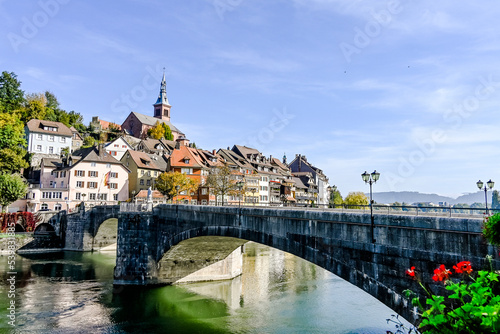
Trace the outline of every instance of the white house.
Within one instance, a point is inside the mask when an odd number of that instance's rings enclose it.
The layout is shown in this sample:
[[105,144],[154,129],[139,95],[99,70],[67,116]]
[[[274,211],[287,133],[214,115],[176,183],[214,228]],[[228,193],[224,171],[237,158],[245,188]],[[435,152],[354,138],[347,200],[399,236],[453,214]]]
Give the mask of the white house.
[[112,205],[128,199],[128,175],[131,171],[108,154],[102,146],[98,148],[94,147],[79,150],[71,156],[60,159],[43,158],[41,165],[40,186],[36,189],[30,189],[28,196],[28,207],[30,211],[37,211],[41,209],[56,210],[72,210],[82,201],[91,206],[96,205]]
[[110,154],[113,157],[118,160],[122,160],[121,159],[127,150],[133,150],[132,146],[125,141],[123,137],[120,137],[112,141],[105,146],[106,152]]
[[28,145],[27,151],[30,153],[49,154],[60,155],[62,149],[67,148],[71,149],[72,145],[72,138],[73,134],[70,128],[62,123],[35,119],[31,119],[25,127],[25,131]]

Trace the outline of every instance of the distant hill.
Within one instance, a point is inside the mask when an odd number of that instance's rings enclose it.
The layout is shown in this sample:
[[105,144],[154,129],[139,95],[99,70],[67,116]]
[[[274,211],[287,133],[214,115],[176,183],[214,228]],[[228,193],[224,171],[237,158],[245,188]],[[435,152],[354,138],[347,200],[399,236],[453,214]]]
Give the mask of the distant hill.
[[[383,192],[373,193],[373,197],[374,201],[380,204],[389,204],[397,202],[410,204],[420,202],[431,202],[435,204],[439,204],[439,202],[446,202],[453,205],[460,203],[472,204],[476,202],[484,203],[484,192],[480,191],[473,193],[465,194],[455,198],[433,194],[428,194],[417,192],[404,191],[400,192]],[[492,192],[488,192],[488,203],[491,203]],[[365,195],[369,196],[369,193]]]

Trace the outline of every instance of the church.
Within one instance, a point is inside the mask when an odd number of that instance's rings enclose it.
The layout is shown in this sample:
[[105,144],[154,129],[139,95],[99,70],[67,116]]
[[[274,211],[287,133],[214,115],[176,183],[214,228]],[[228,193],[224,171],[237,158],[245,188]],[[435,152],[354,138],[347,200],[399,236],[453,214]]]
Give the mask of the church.
[[173,125],[170,121],[171,104],[170,106],[167,96],[165,73],[163,73],[158,99],[154,105],[154,116],[150,116],[134,112],[130,113],[121,126],[122,130],[128,134],[138,138],[144,139],[147,135],[147,131],[154,126],[156,122],[165,123],[170,127],[175,141],[179,139],[186,139],[185,134]]

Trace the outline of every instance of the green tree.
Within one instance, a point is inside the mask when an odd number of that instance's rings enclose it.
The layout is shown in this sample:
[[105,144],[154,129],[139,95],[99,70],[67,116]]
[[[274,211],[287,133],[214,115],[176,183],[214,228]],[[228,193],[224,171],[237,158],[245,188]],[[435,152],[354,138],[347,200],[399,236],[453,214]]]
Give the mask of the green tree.
[[392,204],[393,207],[392,210],[397,211],[402,211],[402,207],[401,209],[402,204],[399,202],[397,201],[393,203]]
[[26,150],[23,148],[27,145],[24,136],[24,125],[14,114],[6,113],[0,113],[0,172],[5,172],[10,173],[19,172],[23,168],[28,168],[28,163],[23,159],[26,155]]
[[497,189],[492,192],[492,209],[500,209],[500,195]]
[[19,174],[7,174],[3,173],[5,174],[0,174],[0,204],[2,207],[2,212],[5,212],[10,204],[26,195],[28,188],[26,180]]
[[23,104],[24,100],[24,91],[20,90],[21,82],[17,80],[17,75],[12,72],[3,71],[0,77],[0,112],[12,112],[16,110],[20,109]]
[[210,190],[216,197],[221,196],[222,198],[222,205],[224,205],[224,197],[228,195],[236,195],[239,191],[237,183],[238,180],[235,172],[225,165],[212,168],[206,180],[206,184],[209,186]]
[[84,138],[83,143],[83,147],[90,147],[95,146],[96,142],[96,140],[90,135],[88,135]]
[[[165,172],[160,174],[157,178],[155,182],[155,188],[159,191],[169,199],[172,199],[180,193],[185,191],[189,194],[197,189],[198,185],[195,180],[191,179],[185,174],[177,172]],[[177,191],[176,186],[180,186]]]
[[335,190],[330,193],[329,206],[330,207],[337,207],[342,205],[343,203],[343,199],[339,190]]
[[344,204],[345,204],[350,208],[357,209],[361,209],[362,207],[360,206],[365,206],[369,204],[369,200],[366,195],[362,192],[350,192],[346,197],[344,200]]
[[38,119],[42,120],[46,119],[47,113],[47,107],[46,109],[47,100],[43,94],[31,93],[26,96],[26,101],[21,114],[21,120],[26,123],[33,119]]
[[172,132],[170,128],[166,123],[162,123],[162,125],[164,129],[164,135],[163,137],[164,139],[172,141],[174,138]]

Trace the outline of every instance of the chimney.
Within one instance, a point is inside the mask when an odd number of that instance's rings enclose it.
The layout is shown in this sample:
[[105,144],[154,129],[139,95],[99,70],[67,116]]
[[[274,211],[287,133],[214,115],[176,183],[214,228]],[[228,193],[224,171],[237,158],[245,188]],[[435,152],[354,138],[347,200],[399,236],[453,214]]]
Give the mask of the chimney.
[[216,151],[217,150],[213,149],[212,153],[215,157],[216,153]]
[[301,158],[302,158],[300,154],[298,156],[298,172],[301,172]]
[[99,157],[103,157],[105,152],[104,148],[104,144],[102,143],[101,142],[98,146],[98,155]]

